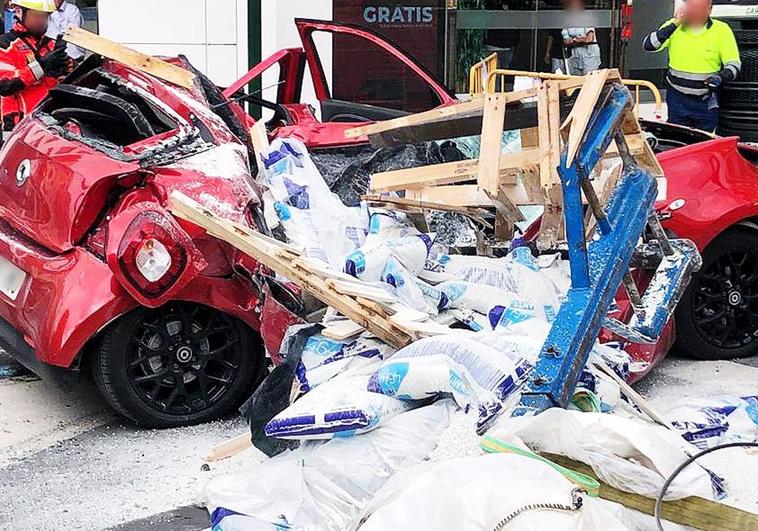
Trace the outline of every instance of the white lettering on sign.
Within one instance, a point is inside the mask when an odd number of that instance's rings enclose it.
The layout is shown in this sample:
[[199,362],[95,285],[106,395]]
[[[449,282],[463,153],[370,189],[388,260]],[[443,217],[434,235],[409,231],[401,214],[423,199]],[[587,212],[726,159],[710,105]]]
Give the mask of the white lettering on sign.
[[364,8],[363,15],[364,21],[370,24],[376,23],[383,24],[418,24],[420,23],[427,24],[433,21],[433,7],[411,6],[368,6]]

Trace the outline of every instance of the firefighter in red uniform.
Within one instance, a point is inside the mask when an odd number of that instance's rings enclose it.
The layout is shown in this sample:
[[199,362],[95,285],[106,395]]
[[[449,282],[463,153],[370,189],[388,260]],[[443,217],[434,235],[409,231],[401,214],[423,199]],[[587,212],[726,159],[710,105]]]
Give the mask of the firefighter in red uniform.
[[4,132],[11,131],[25,115],[33,110],[47,95],[50,89],[57,85],[62,77],[73,69],[73,64],[66,54],[66,43],[59,37],[57,41],[46,36],[49,14],[56,10],[55,0],[12,0],[11,4],[15,13],[15,21],[11,31],[0,36],[0,102],[2,116],[2,128]]

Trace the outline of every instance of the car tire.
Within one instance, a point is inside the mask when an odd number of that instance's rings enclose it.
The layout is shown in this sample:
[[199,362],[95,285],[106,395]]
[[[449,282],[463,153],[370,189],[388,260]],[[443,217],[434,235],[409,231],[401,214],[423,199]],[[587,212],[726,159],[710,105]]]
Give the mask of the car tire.
[[138,308],[121,318],[105,330],[92,362],[94,378],[102,394],[118,413],[147,428],[170,428],[197,424],[220,418],[242,403],[265,375],[265,358],[263,346],[258,336],[243,323],[221,312],[199,304],[173,301],[158,309]]
[[691,357],[704,360],[723,360],[741,358],[758,354],[758,231],[735,229],[721,235],[708,246],[703,254],[703,265],[700,271],[694,275],[676,310],[677,345],[680,350]]

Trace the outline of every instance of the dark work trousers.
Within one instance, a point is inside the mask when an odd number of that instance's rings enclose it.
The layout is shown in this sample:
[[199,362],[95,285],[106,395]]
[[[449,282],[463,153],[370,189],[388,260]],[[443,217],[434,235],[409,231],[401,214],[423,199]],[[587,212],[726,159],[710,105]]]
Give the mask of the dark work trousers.
[[717,100],[715,93],[705,97],[686,95],[671,87],[669,87],[667,92],[668,122],[673,124],[685,126],[708,132],[714,132],[717,126],[719,113]]

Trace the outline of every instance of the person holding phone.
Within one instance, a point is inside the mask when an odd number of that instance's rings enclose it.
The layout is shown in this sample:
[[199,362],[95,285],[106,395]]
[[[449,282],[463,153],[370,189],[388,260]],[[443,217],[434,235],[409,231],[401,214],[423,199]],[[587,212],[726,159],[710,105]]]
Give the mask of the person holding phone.
[[718,91],[725,84],[737,78],[741,69],[740,53],[732,30],[726,23],[711,18],[712,0],[687,0],[678,4],[673,18],[645,37],[642,45],[647,52],[658,52],[668,48],[669,60],[667,102],[669,122],[710,132],[714,132],[718,124]]

